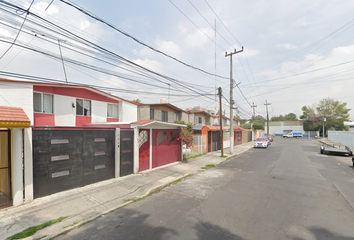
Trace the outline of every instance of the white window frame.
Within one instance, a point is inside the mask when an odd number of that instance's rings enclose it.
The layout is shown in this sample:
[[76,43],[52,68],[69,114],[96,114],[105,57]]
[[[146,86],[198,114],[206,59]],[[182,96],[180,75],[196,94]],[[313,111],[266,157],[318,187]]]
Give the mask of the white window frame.
[[[92,101],[88,99],[76,98],[76,116],[78,116],[91,117],[92,115]],[[78,103],[77,105],[77,100],[81,100],[83,101],[82,112],[83,112],[82,115],[80,115],[77,113]],[[90,113],[89,115],[85,115],[84,112],[85,107],[83,106],[85,106],[85,102],[90,102],[90,106],[89,113]]]
[[[118,119],[119,117],[119,105],[117,104],[111,103],[107,103],[107,118],[111,118]],[[112,116],[109,116],[109,106],[113,106],[110,108],[114,109],[112,108],[116,108],[117,112],[116,110],[117,115],[115,116],[114,117],[112,112]]]
[[[54,114],[54,95],[52,94],[47,93],[39,92],[34,91],[33,94],[33,109],[34,113],[41,113],[50,114]],[[51,96],[51,104],[52,106],[51,105],[52,112],[44,112],[44,97],[42,96],[46,95]],[[40,94],[41,96],[40,104],[41,106],[41,110],[39,111],[35,111],[34,100],[34,94]]]

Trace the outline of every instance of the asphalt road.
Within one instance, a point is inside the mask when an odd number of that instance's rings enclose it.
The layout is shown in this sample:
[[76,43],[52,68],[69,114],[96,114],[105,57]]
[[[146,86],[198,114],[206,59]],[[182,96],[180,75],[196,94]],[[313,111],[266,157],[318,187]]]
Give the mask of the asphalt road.
[[199,173],[165,189],[141,201],[134,203],[95,220],[55,239],[212,239],[218,239],[307,240],[345,240],[354,239],[354,171],[351,165],[351,158],[347,157],[319,155],[319,144],[313,140],[303,139],[286,139],[276,138],[268,149],[252,149],[213,168]]

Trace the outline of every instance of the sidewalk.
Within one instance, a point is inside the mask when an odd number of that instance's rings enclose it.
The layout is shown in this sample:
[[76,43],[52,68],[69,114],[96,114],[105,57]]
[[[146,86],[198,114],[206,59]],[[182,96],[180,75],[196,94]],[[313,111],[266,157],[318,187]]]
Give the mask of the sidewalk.
[[[31,203],[16,207],[11,207],[6,209],[0,210],[0,238],[5,239],[30,227],[39,225],[60,217],[68,217],[62,221],[37,232],[32,236],[25,239],[50,239],[81,224],[85,223],[128,204],[135,199],[143,197],[154,191],[190,174],[196,174],[201,168],[208,164],[218,164],[228,159],[220,157],[220,151],[216,151],[194,159],[190,159],[187,163],[178,162],[169,165],[120,178],[113,179],[71,190],[36,199]],[[252,142],[236,146],[233,150],[233,155],[229,155],[229,149],[224,150],[224,155],[231,157],[247,151],[254,146]]]

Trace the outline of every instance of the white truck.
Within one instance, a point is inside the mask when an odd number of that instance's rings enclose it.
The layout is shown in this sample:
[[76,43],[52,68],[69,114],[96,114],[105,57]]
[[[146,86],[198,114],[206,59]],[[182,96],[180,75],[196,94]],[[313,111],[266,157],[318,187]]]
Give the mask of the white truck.
[[302,133],[300,132],[290,132],[286,134],[283,134],[283,138],[299,138],[303,137]]

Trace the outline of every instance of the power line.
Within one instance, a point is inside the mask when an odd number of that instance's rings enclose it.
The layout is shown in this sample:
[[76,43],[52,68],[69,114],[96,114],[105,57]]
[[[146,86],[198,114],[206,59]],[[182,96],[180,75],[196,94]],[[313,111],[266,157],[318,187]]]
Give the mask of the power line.
[[[224,79],[228,79],[228,78],[213,74],[201,69],[186,63],[161,51],[149,45],[134,37],[120,29],[96,16],[80,7],[76,4],[75,5],[63,0],[59,0],[62,2],[74,8],[75,8],[86,15],[106,25],[113,29],[130,38],[142,45],[154,51],[174,60],[186,66],[204,73],[209,75],[218,77]],[[173,4],[171,1],[170,2]]]

